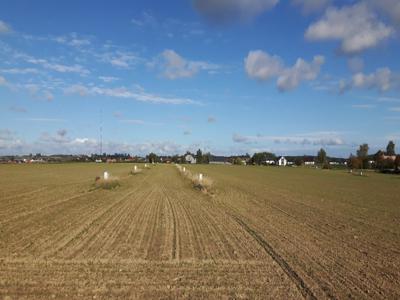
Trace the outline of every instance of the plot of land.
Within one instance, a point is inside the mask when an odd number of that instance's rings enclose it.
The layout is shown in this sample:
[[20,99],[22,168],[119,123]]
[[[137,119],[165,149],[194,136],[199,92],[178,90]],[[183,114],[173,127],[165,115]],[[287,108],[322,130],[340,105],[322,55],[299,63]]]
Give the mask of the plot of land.
[[[400,298],[400,177],[374,174],[363,177],[353,176],[343,171],[326,171],[296,168],[213,166],[186,166],[193,172],[201,172],[214,180],[212,195],[205,194],[193,188],[172,165],[157,165],[134,176],[128,175],[134,166],[128,164],[69,164],[65,165],[26,165],[0,166],[0,296],[15,298],[75,298],[80,296],[109,299],[115,297],[140,298],[174,298],[178,297],[233,298]],[[120,178],[121,186],[113,190],[93,189],[94,178],[105,170]]]

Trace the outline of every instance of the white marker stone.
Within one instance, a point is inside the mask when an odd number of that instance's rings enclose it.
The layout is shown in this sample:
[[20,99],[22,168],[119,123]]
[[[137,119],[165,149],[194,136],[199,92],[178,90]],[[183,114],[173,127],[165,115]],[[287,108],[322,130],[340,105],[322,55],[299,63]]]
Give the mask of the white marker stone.
[[106,170],[103,175],[104,180],[108,180],[109,178],[109,174]]
[[145,164],[144,167],[147,168],[147,164]]
[[199,175],[199,181],[201,182],[203,179],[203,175],[201,172]]
[[186,172],[186,168],[184,166],[183,168],[183,172]]
[[137,171],[137,167],[138,166],[134,165],[134,171]]

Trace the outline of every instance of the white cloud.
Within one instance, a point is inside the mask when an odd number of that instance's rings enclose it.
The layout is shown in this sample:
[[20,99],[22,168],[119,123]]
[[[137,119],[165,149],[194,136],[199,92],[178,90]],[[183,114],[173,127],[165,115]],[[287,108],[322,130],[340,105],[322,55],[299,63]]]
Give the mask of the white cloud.
[[321,11],[327,7],[332,3],[332,0],[292,0],[293,4],[301,7],[303,13],[307,14]]
[[131,22],[135,25],[140,27],[151,26],[153,27],[157,25],[158,23],[156,19],[151,13],[143,11],[140,16],[136,17],[137,18],[132,18]]
[[[161,57],[162,60],[160,68],[162,69],[162,75],[167,78],[171,80],[182,78],[187,78],[192,77],[200,71],[209,71],[209,72],[218,70],[220,68],[217,65],[202,61],[193,61],[187,60],[181,56],[173,50],[167,49],[162,52]],[[157,62],[154,63],[157,64]]]
[[72,85],[64,90],[65,93],[70,94],[78,94],[82,96],[88,95],[97,96],[105,96],[119,98],[132,99],[137,101],[158,104],[172,104],[176,105],[191,104],[201,104],[200,102],[187,98],[171,97],[167,97],[154,94],[146,92],[142,87],[138,87],[134,90],[130,90],[124,87],[114,88],[106,88],[94,86],[95,87],[88,87],[81,85]]
[[164,124],[157,122],[150,122],[139,119],[123,119],[119,121],[122,123],[125,123],[139,125],[145,125],[156,126],[160,126]]
[[20,113],[26,113],[27,111],[27,109],[23,107],[19,106],[11,106],[9,109],[10,111]]
[[12,153],[17,150],[21,148],[23,146],[23,142],[18,138],[14,132],[8,129],[0,129],[0,151],[3,153]]
[[52,118],[22,118],[24,119],[19,119],[17,120],[23,121],[40,122],[65,122],[65,120],[64,119]]
[[4,86],[7,85],[7,81],[4,77],[0,76],[0,86]]
[[393,21],[395,23],[400,26],[400,2],[397,0],[367,0],[367,3],[373,7],[378,9],[390,17]]
[[352,105],[353,108],[360,109],[372,109],[376,107],[376,105],[370,104],[356,104]]
[[400,107],[393,107],[389,108],[389,111],[396,112],[400,112]]
[[127,51],[119,50],[112,52],[108,52],[100,54],[96,54],[97,57],[102,61],[120,69],[128,69],[135,65],[136,64],[141,60],[135,53]]
[[395,74],[388,68],[381,68],[369,74],[366,74],[362,72],[358,72],[352,76],[351,80],[347,81],[346,80],[342,80],[339,85],[339,89],[341,93],[350,90],[354,88],[361,89],[375,89],[381,92],[386,92],[390,90],[395,88],[399,88],[400,84],[400,78],[399,74]]
[[265,81],[273,78],[277,79],[276,83],[279,90],[284,91],[291,90],[299,86],[302,81],[310,81],[316,79],[320,71],[320,68],[324,62],[324,56],[315,56],[310,64],[301,58],[298,58],[295,64],[291,67],[285,67],[280,57],[276,56],[272,56],[265,52],[260,50],[256,50],[254,51],[250,51],[248,55],[244,60],[246,72],[250,78],[256,79],[261,81]]
[[265,52],[261,50],[253,50],[255,51],[250,51],[248,55],[245,59],[245,69],[249,77],[259,80],[268,80],[272,78],[277,77],[281,74],[284,69],[283,63],[280,57],[276,56],[272,56]]
[[3,21],[1,19],[0,22],[0,34],[6,34],[11,32],[11,27]]
[[279,90],[284,91],[291,90],[295,88],[303,81],[308,81],[315,80],[319,74],[321,65],[324,63],[324,56],[315,56],[312,62],[309,63],[300,58],[298,58],[294,66],[290,68],[284,70],[282,74],[278,77],[277,84]]
[[61,36],[60,36],[53,38],[54,41],[58,43],[78,48],[83,46],[87,46],[91,44],[91,42],[89,39],[80,37],[75,33],[70,33],[72,34]]
[[306,39],[314,41],[319,40],[339,40],[341,44],[340,48],[343,53],[348,54],[358,53],[367,49],[374,47],[391,36],[395,32],[391,27],[378,20],[377,16],[364,3],[360,3],[352,6],[345,6],[341,8],[329,7],[323,17],[318,21],[310,25],[305,34]]
[[28,56],[25,57],[25,58],[27,62],[38,65],[40,65],[45,68],[51,70],[61,73],[77,73],[83,76],[90,74],[90,71],[80,65],[76,64],[71,66],[55,63],[49,62],[48,60],[44,59],[39,59]]
[[210,123],[215,123],[217,121],[215,117],[211,116],[209,116],[207,120],[209,124]]
[[344,145],[345,143],[342,137],[336,132],[326,132],[317,132],[304,134],[300,134],[289,136],[268,136],[264,135],[246,136],[238,134],[233,134],[232,139],[235,143],[250,144],[266,143],[285,144],[311,145],[318,146],[333,146]]
[[18,74],[23,74],[21,75],[28,74],[36,74],[40,73],[39,70],[32,68],[12,68],[8,69],[0,69],[0,72],[6,74],[13,74],[11,75]]
[[194,6],[197,11],[211,21],[217,23],[228,23],[234,21],[249,21],[259,15],[268,10],[272,8],[277,4],[278,4],[279,0],[194,0]]
[[98,78],[104,82],[107,83],[113,82],[119,80],[119,78],[111,76],[99,76]]

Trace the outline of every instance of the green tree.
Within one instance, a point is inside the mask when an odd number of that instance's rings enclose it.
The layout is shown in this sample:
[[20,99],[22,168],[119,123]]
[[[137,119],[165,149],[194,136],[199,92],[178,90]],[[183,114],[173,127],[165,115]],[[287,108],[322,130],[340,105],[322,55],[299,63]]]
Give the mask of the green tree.
[[389,141],[389,142],[386,149],[386,154],[390,156],[392,156],[396,155],[395,150],[395,145],[393,141]]
[[318,151],[317,156],[317,163],[321,166],[325,166],[327,163],[327,155],[326,151],[322,148]]
[[196,163],[198,164],[202,164],[203,162],[203,155],[201,149],[198,149],[196,155]]
[[203,156],[202,163],[206,164],[210,164],[209,163],[211,159],[211,153],[209,152],[205,153]]
[[347,162],[347,166],[351,169],[360,169],[362,166],[361,160],[357,157],[352,154],[351,154]]
[[152,152],[151,153],[147,155],[147,160],[151,163],[153,163],[157,162],[158,158],[156,154]]
[[262,152],[260,153],[254,153],[250,161],[252,164],[256,164],[258,165],[262,164],[266,162],[266,160],[276,160],[276,158],[275,154],[268,152]]
[[368,144],[364,143],[365,144],[360,145],[359,150],[357,150],[357,156],[358,158],[361,162],[361,167],[364,168],[368,168],[368,154],[369,148]]

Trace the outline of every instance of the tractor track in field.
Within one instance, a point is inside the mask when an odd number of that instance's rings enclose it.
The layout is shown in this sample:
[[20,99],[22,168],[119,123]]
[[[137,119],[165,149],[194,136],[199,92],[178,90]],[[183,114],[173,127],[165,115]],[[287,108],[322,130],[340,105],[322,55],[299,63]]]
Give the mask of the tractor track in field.
[[[281,268],[287,275],[291,280],[297,287],[302,295],[303,295],[305,299],[311,299],[316,300],[317,298],[301,277],[297,274],[295,270],[293,270],[283,257],[275,251],[273,247],[254,230],[250,226],[237,216],[233,214],[229,214],[231,218],[235,220],[244,230],[254,238],[257,242],[265,251]],[[330,299],[336,299],[334,296],[330,295]]]

